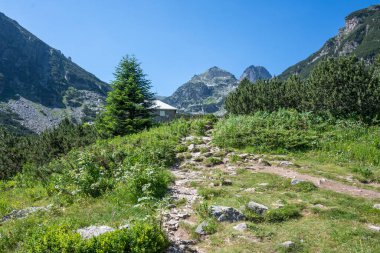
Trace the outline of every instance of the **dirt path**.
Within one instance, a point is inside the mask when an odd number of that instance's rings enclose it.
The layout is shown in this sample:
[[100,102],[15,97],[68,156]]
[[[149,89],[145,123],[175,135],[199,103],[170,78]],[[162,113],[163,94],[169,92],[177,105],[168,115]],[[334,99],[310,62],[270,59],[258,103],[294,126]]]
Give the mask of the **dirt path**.
[[[222,164],[206,168],[205,165],[197,161],[198,156],[213,156],[222,151],[219,148],[211,145],[210,131],[206,136],[200,137],[189,136],[182,139],[182,144],[187,145],[191,156],[184,158],[181,163],[172,168],[172,172],[175,177],[175,182],[170,188],[170,194],[172,199],[176,204],[171,206],[163,215],[163,226],[167,233],[172,245],[167,252],[169,253],[204,252],[196,246],[197,241],[191,239],[191,236],[179,225],[182,223],[192,226],[197,225],[197,221],[194,214],[193,205],[195,201],[203,199],[198,194],[196,188],[192,187],[190,182],[199,182],[206,181],[205,171],[209,170],[220,169],[227,172],[231,175],[236,174],[237,168],[245,168],[250,170],[254,173],[268,173],[291,179],[296,179],[300,181],[307,181],[311,182],[320,188],[350,195],[356,197],[361,197],[371,199],[380,199],[380,192],[373,191],[357,187],[344,184],[336,181],[300,173],[293,170],[287,167],[290,162],[283,162],[284,167],[276,166],[271,166],[269,162],[263,160],[252,154],[242,154],[230,152],[225,152],[225,157]],[[238,156],[242,161],[235,163],[230,162],[232,155]],[[200,149],[207,149],[207,154],[201,154]],[[189,165],[194,168],[198,170],[189,169]]]
[[330,190],[335,192],[342,193],[357,197],[361,197],[371,199],[380,199],[380,192],[364,189],[354,186],[348,185],[335,181],[299,173],[290,169],[280,167],[270,166],[255,166],[258,172],[263,172],[273,174],[292,179],[296,179],[301,180],[308,181],[313,183],[320,188]]
[[[188,252],[201,253],[202,251],[195,246],[196,241],[190,239],[190,235],[184,229],[179,226],[180,223],[186,223],[192,226],[196,225],[197,221],[194,218],[194,211],[192,207],[195,201],[201,198],[197,193],[197,190],[191,186],[191,182],[202,181],[204,180],[202,171],[189,170],[187,167],[188,164],[197,165],[197,163],[193,160],[200,154],[197,152],[191,152],[192,156],[183,160],[180,164],[172,168],[172,173],[175,177],[175,183],[170,188],[170,194],[173,201],[179,203],[176,205],[171,207],[164,215],[164,220],[163,222],[164,228],[167,232],[170,241],[172,245],[167,252],[170,253],[177,253]],[[211,137],[205,136],[201,138],[204,146],[210,146]],[[182,139],[182,144],[193,141],[196,137],[190,136]],[[195,148],[195,144],[190,144],[193,145]]]

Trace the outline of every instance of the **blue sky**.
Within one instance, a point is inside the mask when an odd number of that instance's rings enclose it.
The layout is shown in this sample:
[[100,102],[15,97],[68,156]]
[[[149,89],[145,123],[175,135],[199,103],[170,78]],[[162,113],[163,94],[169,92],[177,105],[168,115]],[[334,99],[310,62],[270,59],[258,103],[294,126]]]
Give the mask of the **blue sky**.
[[0,11],[16,21],[51,46],[60,50],[67,56],[72,57],[73,61],[108,83],[112,80],[115,67],[124,55],[133,54],[139,59],[145,72],[153,85],[153,91],[161,95],[170,95],[175,89],[188,80],[195,74],[201,73],[213,66],[218,66],[229,71],[239,77],[246,67],[253,64],[265,66],[272,74],[278,75],[288,67],[303,59],[320,48],[327,39],[335,35],[340,27],[344,26],[344,17],[353,11],[378,3],[378,1],[362,0],[264,0],[260,1],[250,0],[115,0],[0,0]]

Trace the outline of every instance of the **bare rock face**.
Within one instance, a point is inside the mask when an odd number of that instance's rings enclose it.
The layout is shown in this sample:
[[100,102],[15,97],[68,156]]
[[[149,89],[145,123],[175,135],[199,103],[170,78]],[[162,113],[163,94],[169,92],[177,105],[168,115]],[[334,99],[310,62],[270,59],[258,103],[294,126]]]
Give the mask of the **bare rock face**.
[[329,57],[334,57],[345,56],[354,54],[359,58],[363,59],[367,62],[372,62],[375,56],[380,53],[380,45],[378,42],[380,39],[379,35],[380,27],[380,5],[375,5],[364,9],[353,12],[345,18],[345,26],[339,30],[337,35],[326,42],[321,49],[310,56],[306,59],[290,67],[281,74],[279,78],[284,79],[294,74],[298,74],[302,77],[307,77],[318,62]]
[[35,126],[31,131],[38,132],[57,124],[65,117],[73,117],[80,120],[96,113],[109,89],[109,85],[103,82],[71,61],[70,57],[66,57],[58,50],[52,48],[21,26],[15,21],[0,13],[0,113],[11,112],[6,114],[11,118],[1,123],[13,120],[30,129],[31,125]]
[[264,80],[272,78],[272,76],[266,68],[261,66],[256,66],[252,65],[247,68],[244,71],[240,78],[240,82],[241,81],[246,78],[247,79],[251,82],[254,83],[258,81],[259,80]]

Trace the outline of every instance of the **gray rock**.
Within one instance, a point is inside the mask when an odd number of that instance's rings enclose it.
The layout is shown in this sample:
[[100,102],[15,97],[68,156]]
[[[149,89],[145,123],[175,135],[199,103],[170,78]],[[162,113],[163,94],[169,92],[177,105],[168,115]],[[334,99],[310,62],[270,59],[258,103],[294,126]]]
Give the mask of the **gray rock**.
[[248,227],[246,223],[241,223],[233,227],[234,229],[241,232],[245,231]]
[[261,215],[265,214],[268,210],[268,207],[265,206],[261,204],[257,203],[253,201],[251,201],[247,204],[247,208],[252,211],[253,211],[258,214]]
[[242,220],[246,219],[245,218],[244,214],[243,214],[239,211],[238,210],[231,207],[221,206],[211,206],[211,214],[215,217],[216,217],[218,221],[223,222],[225,221],[230,222],[234,222]]
[[80,234],[83,239],[87,239],[98,236],[105,233],[115,231],[115,229],[108,226],[91,226],[83,228],[77,230],[76,232]]
[[291,181],[291,185],[295,185],[301,183],[299,182],[304,182],[304,180],[296,179],[292,179]]
[[243,191],[245,192],[253,193],[257,190],[255,188],[248,188]]
[[291,241],[286,241],[282,243],[281,242],[281,246],[285,247],[286,248],[291,248],[295,247],[295,243]]
[[372,207],[375,209],[376,209],[380,210],[380,204],[376,204]]
[[380,232],[380,226],[372,225],[368,225],[368,227],[371,231],[372,230],[376,232]]
[[293,165],[293,163],[289,161],[282,161],[278,164],[281,166],[289,166]]
[[18,210],[14,210],[8,214],[4,216],[0,219],[0,223],[4,222],[8,220],[14,219],[18,219],[26,217],[31,214],[40,211],[48,211],[52,206],[53,205],[49,205],[45,207],[29,207],[24,209]]
[[257,185],[261,186],[268,186],[270,184],[266,183],[261,183]]
[[195,144],[190,144],[188,147],[188,149],[189,151],[193,151],[195,148]]
[[261,159],[259,159],[258,162],[259,165],[266,166],[271,166],[271,165],[268,161]]
[[119,229],[129,229],[130,228],[130,224],[126,224],[119,226]]
[[232,185],[232,181],[230,180],[223,180],[222,183],[223,186],[228,186]]
[[202,235],[206,235],[208,233],[203,229],[208,226],[208,222],[207,221],[203,221],[202,223],[198,225],[195,231],[195,233]]

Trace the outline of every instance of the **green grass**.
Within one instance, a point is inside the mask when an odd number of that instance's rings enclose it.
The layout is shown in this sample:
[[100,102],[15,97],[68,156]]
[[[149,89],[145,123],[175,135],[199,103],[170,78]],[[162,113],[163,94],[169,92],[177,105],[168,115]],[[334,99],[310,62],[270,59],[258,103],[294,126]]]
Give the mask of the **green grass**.
[[[291,185],[289,180],[273,175],[262,173],[252,173],[247,170],[240,170],[236,176],[223,175],[234,182],[231,186],[213,187],[208,187],[208,180],[197,186],[201,194],[209,193],[203,203],[196,204],[199,223],[209,215],[208,208],[212,205],[230,206],[241,210],[247,217],[250,212],[244,208],[249,201],[254,201],[267,206],[269,210],[263,217],[249,215],[248,228],[244,233],[232,229],[237,223],[220,223],[206,241],[200,242],[200,247],[208,252],[272,252],[274,248],[279,252],[287,252],[280,244],[289,240],[297,243],[294,252],[376,252],[380,250],[380,234],[366,228],[368,223],[375,224],[380,224],[380,211],[372,208],[374,201],[354,197],[311,187],[307,185]],[[243,191],[247,188],[256,188],[254,193]],[[279,208],[275,207],[277,203],[283,203],[285,207]],[[213,173],[212,168],[208,171],[204,171],[205,175]],[[314,206],[317,204],[323,205],[323,209]],[[260,186],[261,183],[268,183],[268,186]]]
[[282,154],[295,159],[297,163],[309,168],[313,172],[319,171],[326,172],[327,177],[331,177],[335,179],[353,174],[356,179],[363,182],[380,182],[380,126],[367,126],[359,121],[349,120],[338,120],[331,118],[322,118],[309,113],[299,113],[292,111],[280,111],[272,113],[257,113],[251,116],[233,116],[222,120],[216,124],[214,134],[214,143],[220,147],[240,149],[253,153],[263,153],[273,155]]

